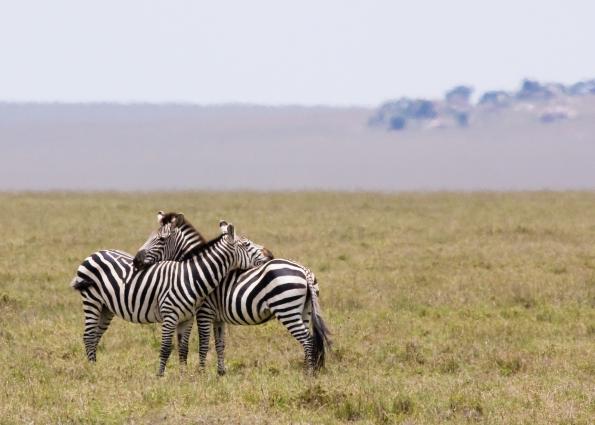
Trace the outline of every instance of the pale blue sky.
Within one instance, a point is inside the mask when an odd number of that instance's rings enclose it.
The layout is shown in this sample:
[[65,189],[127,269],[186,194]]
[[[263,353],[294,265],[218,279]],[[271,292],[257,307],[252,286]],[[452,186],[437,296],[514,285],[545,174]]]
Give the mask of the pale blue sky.
[[263,0],[237,1],[160,1],[104,0],[100,2],[0,0],[0,101],[107,101],[188,102],[204,104],[231,102],[286,104],[372,105],[401,95],[436,97],[455,84],[472,84],[478,92],[498,88],[511,89],[517,87],[521,78],[530,77],[548,81],[572,82],[583,78],[595,78],[595,1],[474,0],[430,1]]

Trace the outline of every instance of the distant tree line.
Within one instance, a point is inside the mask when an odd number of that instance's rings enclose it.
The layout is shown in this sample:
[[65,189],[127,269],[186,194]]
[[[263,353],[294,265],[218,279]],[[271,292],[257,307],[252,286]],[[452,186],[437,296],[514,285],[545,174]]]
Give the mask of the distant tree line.
[[[557,83],[541,83],[535,80],[525,79],[517,92],[509,92],[500,90],[488,91],[479,96],[477,103],[473,104],[471,100],[474,88],[464,85],[458,85],[447,91],[443,99],[436,100],[403,98],[387,102],[379,107],[369,121],[369,125],[386,128],[390,130],[401,130],[411,127],[467,127],[470,123],[470,114],[480,108],[506,108],[517,102],[546,102],[569,96],[578,96],[595,95],[595,79],[582,81],[568,85]],[[567,109],[554,105],[543,111],[539,117],[540,121],[546,123],[568,118],[571,114]]]

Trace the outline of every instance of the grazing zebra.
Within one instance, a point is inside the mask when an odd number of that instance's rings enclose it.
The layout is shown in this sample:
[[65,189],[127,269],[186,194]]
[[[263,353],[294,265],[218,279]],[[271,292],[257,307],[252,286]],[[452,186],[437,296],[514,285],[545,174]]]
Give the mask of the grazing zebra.
[[[318,286],[313,273],[305,267],[293,261],[281,259],[275,259],[248,271],[234,270],[221,283],[205,300],[196,313],[196,318],[199,331],[199,346],[200,368],[204,370],[206,357],[209,347],[210,329],[213,325],[217,355],[217,370],[220,375],[225,374],[224,355],[224,327],[226,323],[238,325],[254,325],[263,323],[275,316],[303,347],[305,355],[304,365],[306,372],[315,372],[324,365],[325,346],[330,345],[329,332],[322,318],[318,300]],[[149,264],[153,261],[176,258],[167,258],[166,253],[174,251],[167,246],[174,243],[181,247],[179,234],[172,233],[169,237],[154,239],[140,256],[145,264]],[[188,231],[185,236],[191,240],[195,237]],[[312,336],[309,330],[310,317],[312,320]],[[167,221],[161,224],[167,226]]]
[[[162,337],[158,375],[162,376],[171,351],[173,334],[177,331],[180,348],[180,352],[187,351],[187,342],[193,315],[206,296],[225,278],[228,273],[238,268],[246,269],[260,265],[272,258],[270,252],[261,246],[245,238],[235,238],[234,226],[223,221],[219,223],[222,234],[217,238],[186,253],[180,262],[165,261],[153,265],[141,264],[143,269],[134,273],[125,280],[125,276],[112,267],[103,268],[101,264],[95,263],[92,257],[87,258],[79,268],[71,286],[82,294],[85,317],[85,331],[83,337],[88,359],[94,362],[97,343],[114,314],[133,323],[149,323],[162,322]],[[157,240],[162,241],[166,232],[159,228]],[[142,252],[155,238],[154,234],[141,249]]]

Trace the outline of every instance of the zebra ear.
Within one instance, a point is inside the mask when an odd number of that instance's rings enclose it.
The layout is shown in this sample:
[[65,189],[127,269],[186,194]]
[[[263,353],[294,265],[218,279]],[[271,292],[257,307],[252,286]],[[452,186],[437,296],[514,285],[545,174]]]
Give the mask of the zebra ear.
[[157,216],[158,221],[159,225],[163,225],[163,220],[165,216],[165,213],[162,211],[158,211]]
[[178,227],[182,225],[184,223],[185,219],[184,214],[182,213],[178,213],[172,220],[171,222],[173,226],[174,227]]
[[234,241],[235,239],[235,235],[234,226],[230,223],[225,222],[227,221],[221,220],[219,224],[222,234],[226,235],[227,237],[230,241]]

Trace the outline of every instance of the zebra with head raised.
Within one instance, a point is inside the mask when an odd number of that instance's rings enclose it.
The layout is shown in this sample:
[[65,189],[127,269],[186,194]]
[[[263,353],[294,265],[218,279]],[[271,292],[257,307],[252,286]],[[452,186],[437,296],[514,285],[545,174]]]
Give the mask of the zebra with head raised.
[[[195,311],[209,293],[234,269],[247,269],[264,263],[272,258],[270,252],[261,246],[245,238],[236,238],[233,225],[220,221],[221,236],[187,252],[179,262],[166,261],[150,265],[136,261],[144,268],[133,274],[127,281],[113,269],[107,272],[90,258],[86,259],[79,268],[76,276],[72,283],[72,287],[80,292],[83,299],[85,318],[85,331],[83,336],[88,359],[94,362],[97,342],[114,315],[135,323],[147,323],[162,322],[162,337],[158,375],[162,376],[168,358],[171,352],[173,333],[177,331],[180,344],[186,344],[186,348],[180,346],[180,352],[187,351],[187,338]],[[161,231],[159,240],[172,240],[179,230],[170,230],[169,235]],[[155,237],[151,236],[141,249],[154,242]]]
[[[325,346],[330,345],[329,332],[322,317],[318,301],[318,287],[314,274],[307,268],[293,261],[282,259],[274,259],[258,267],[245,271],[238,270],[231,272],[205,300],[195,313],[199,332],[199,346],[200,368],[204,370],[206,357],[209,347],[210,331],[211,325],[214,330],[217,355],[217,370],[219,374],[225,374],[224,357],[224,327],[226,323],[238,325],[254,325],[263,323],[275,316],[303,347],[305,355],[304,365],[307,372],[316,371],[324,365],[325,355]],[[152,259],[168,259],[165,255],[173,250],[166,248],[171,243],[168,237],[156,238],[149,243],[150,248],[145,247],[141,257],[145,265],[149,265]],[[312,334],[310,330],[310,317],[312,321]],[[192,241],[192,234],[185,235]],[[161,227],[167,227],[168,223],[164,222]]]
[[[184,258],[193,250],[199,246],[207,242],[201,234],[195,229],[191,223],[185,220],[184,214],[174,212],[166,213],[159,211],[157,216],[159,227],[156,231],[151,234],[147,240],[139,250],[134,258],[133,263],[135,269],[139,269],[143,267],[143,263],[150,265],[162,260],[167,260],[178,261]],[[153,250],[152,248],[167,239],[168,243],[159,249]],[[159,258],[153,255],[159,255]],[[148,251],[149,256],[146,255]]]
[[[78,268],[77,273],[70,286],[82,286],[92,283],[99,286],[109,287],[129,280],[137,269],[142,265],[142,258],[136,258],[136,265],[132,255],[118,250],[100,250],[89,255]],[[172,259],[181,260],[199,246],[207,242],[202,235],[188,222],[184,219],[184,215],[180,213],[165,213],[159,210],[157,217],[159,226],[158,230],[152,233],[147,242],[162,239],[167,237],[170,245],[166,252]],[[113,310],[119,308],[117,302],[112,309],[102,307],[101,311],[97,312],[94,304],[84,305],[86,321],[84,341],[88,359],[94,362],[96,358],[96,348],[102,336],[109,326],[114,315]],[[185,365],[187,356],[187,345],[192,325],[192,320],[188,324],[180,324],[178,331],[178,345],[180,362]]]

